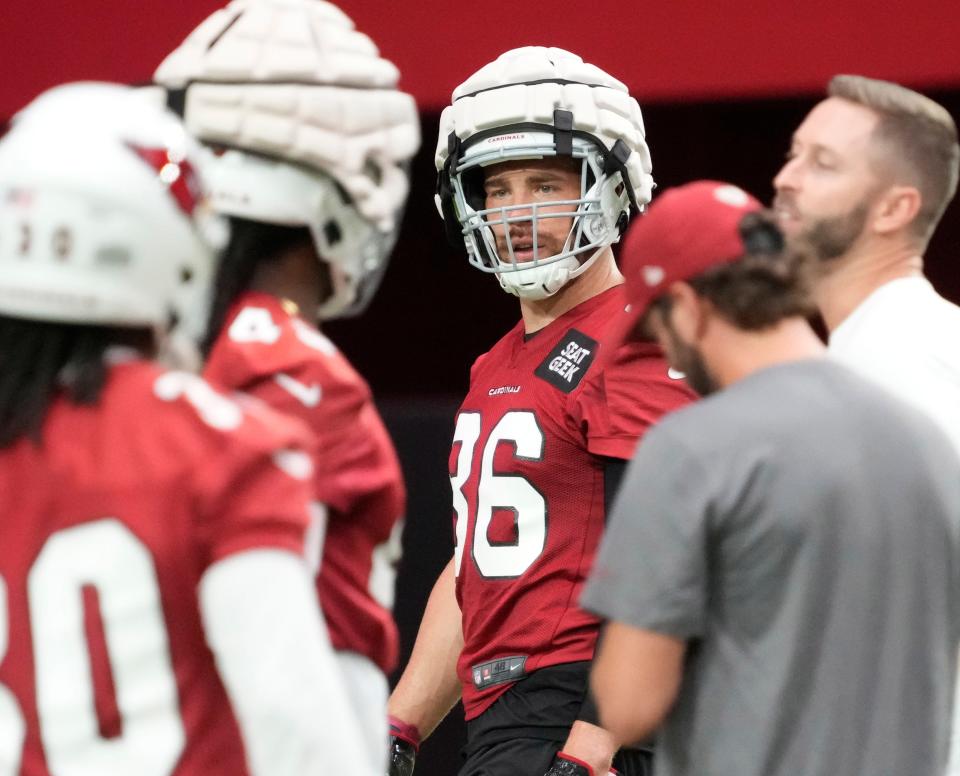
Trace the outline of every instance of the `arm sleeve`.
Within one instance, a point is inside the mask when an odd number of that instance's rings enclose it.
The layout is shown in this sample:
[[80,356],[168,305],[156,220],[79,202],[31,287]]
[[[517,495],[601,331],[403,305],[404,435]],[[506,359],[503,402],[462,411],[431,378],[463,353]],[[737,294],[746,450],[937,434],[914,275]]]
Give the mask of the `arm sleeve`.
[[598,556],[581,601],[583,607],[605,618],[682,639],[697,637],[703,633],[707,593],[707,533],[710,508],[709,479],[698,460],[666,429],[661,428],[651,433],[640,446],[627,472]]
[[695,397],[683,380],[673,380],[668,375],[668,365],[657,347],[648,343],[631,343],[621,346],[603,362],[603,368],[588,376],[582,389],[571,396],[571,415],[578,424],[585,439],[588,451],[595,455],[624,459],[631,457],[639,439],[667,413],[687,404]]
[[211,566],[200,580],[199,596],[205,634],[240,725],[251,776],[302,776],[306,774],[359,774],[373,776],[373,771],[367,769],[359,724],[352,712],[316,600],[310,574],[303,561],[290,553],[274,550],[255,550],[235,554]]

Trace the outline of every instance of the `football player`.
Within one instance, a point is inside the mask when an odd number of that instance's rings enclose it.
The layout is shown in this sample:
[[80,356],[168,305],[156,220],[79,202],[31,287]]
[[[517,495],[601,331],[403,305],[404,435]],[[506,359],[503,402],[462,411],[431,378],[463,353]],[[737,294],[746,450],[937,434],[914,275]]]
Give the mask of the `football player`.
[[296,422],[259,406],[241,407],[194,375],[166,370],[155,359],[174,320],[187,332],[191,315],[208,292],[220,222],[208,207],[197,173],[199,151],[174,115],[162,110],[143,93],[106,83],[64,86],[43,96],[21,113],[0,145],[0,515],[0,774],[67,776],[72,774],[184,776],[371,773],[355,761],[361,734],[340,717],[347,702],[313,591],[307,558],[311,544],[309,434]]
[[364,750],[382,773],[387,726],[385,707],[388,690],[386,677],[397,661],[398,636],[391,612],[405,493],[398,460],[365,381],[318,328],[320,321],[361,313],[374,294],[391,252],[408,189],[406,165],[419,146],[419,121],[413,97],[396,90],[397,70],[336,6],[315,0],[237,0],[207,19],[158,69],[156,77],[182,105],[188,129],[218,153],[211,170],[214,207],[231,218],[232,237],[217,276],[207,339],[205,377],[222,386],[251,393],[275,408],[304,419],[319,440],[314,497],[327,508],[327,532],[317,587],[331,637],[369,740]]
[[461,697],[467,714],[467,744],[461,776],[522,773],[607,774],[613,761],[622,774],[648,773],[649,752],[614,752],[612,739],[599,725],[585,685],[597,638],[598,620],[575,605],[595,554],[613,492],[640,435],[661,416],[690,398],[682,380],[672,379],[660,351],[646,344],[604,353],[600,343],[625,314],[620,274],[610,247],[650,199],[653,181],[640,108],[622,83],[573,54],[556,48],[528,47],[507,52],[459,85],[442,116],[436,162],[439,174],[437,202],[452,242],[466,248],[470,264],[495,276],[504,290],[519,297],[521,321],[472,366],[469,392],[457,416],[450,462],[456,551],[431,593],[411,660],[390,700],[392,774],[410,774],[418,745]]

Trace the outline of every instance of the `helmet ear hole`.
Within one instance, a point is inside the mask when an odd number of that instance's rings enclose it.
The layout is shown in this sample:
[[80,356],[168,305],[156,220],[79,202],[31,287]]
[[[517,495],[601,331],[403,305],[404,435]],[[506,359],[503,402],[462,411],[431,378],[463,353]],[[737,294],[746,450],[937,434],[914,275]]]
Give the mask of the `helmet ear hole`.
[[462,172],[460,179],[463,187],[465,200],[474,210],[479,211],[485,209],[486,203],[486,193],[484,188],[485,174],[482,168],[476,168]]
[[622,237],[625,233],[629,224],[629,216],[626,211],[622,211],[619,216],[616,225],[619,235]]
[[462,251],[464,247],[464,242],[459,219],[454,203],[454,192],[447,170],[443,170],[438,174],[437,190],[445,231],[449,244],[453,247]]
[[363,169],[364,174],[373,182],[375,186],[380,186],[383,181],[383,169],[380,163],[375,159],[368,157],[364,164]]
[[334,281],[332,275],[330,264],[324,260],[318,261],[319,271],[319,276],[321,288],[321,305],[330,300],[334,293]]
[[324,224],[323,229],[324,238],[329,246],[334,246],[343,240],[343,234],[339,225],[336,221],[331,219]]
[[185,113],[186,101],[186,88],[171,88],[166,90],[165,99],[167,108],[182,119]]

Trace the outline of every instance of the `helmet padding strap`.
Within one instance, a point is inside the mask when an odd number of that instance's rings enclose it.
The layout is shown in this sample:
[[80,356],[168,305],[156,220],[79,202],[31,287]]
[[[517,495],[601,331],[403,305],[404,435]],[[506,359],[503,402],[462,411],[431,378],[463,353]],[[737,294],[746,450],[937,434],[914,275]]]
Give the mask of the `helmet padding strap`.
[[573,150],[573,123],[574,117],[572,112],[567,110],[558,109],[554,111],[554,135],[556,154],[558,155],[572,156]]
[[631,185],[626,163],[632,151],[622,140],[618,139],[609,152],[605,154],[603,165],[603,173],[609,177],[618,171],[625,186],[631,209],[632,214],[636,216],[640,211],[633,186]]

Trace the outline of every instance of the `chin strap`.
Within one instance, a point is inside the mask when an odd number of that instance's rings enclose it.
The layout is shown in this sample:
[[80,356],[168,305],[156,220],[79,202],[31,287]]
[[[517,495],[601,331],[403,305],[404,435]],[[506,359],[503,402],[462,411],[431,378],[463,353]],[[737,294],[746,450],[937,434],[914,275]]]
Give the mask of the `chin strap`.
[[572,280],[583,274],[609,246],[601,246],[585,261],[575,267],[570,266],[577,258],[572,257],[540,266],[501,271],[497,276],[500,285],[507,292],[524,299],[541,300],[554,295]]

